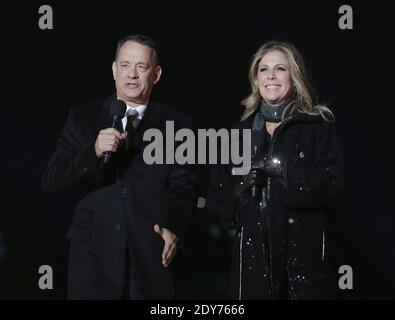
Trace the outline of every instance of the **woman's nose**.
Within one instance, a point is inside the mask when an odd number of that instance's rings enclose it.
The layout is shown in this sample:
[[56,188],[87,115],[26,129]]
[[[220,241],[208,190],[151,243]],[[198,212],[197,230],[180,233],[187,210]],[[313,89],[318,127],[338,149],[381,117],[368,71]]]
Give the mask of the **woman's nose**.
[[270,70],[268,73],[268,77],[269,79],[273,79],[276,78],[276,74],[274,69]]

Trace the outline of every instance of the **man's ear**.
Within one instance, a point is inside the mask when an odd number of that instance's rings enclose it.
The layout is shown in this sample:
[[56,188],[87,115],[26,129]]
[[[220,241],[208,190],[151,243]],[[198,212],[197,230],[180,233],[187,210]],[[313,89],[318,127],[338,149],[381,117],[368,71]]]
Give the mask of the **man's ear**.
[[116,61],[113,61],[112,65],[113,79],[116,80]]
[[161,65],[160,67],[159,65],[155,67],[154,83],[155,85],[159,80],[160,79],[162,72],[162,70]]

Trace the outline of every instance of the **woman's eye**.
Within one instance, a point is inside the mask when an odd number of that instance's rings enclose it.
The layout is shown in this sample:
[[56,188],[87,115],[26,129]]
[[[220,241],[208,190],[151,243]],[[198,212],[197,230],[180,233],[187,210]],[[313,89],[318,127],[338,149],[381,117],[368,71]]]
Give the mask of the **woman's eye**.
[[261,68],[260,71],[261,72],[267,71],[267,68],[263,67],[265,68]]
[[277,67],[276,69],[280,71],[286,71],[285,67]]

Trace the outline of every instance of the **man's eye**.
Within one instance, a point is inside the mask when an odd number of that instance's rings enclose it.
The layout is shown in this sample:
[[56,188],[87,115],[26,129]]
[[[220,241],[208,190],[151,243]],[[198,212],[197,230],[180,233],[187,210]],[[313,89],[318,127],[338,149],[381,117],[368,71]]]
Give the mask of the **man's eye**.
[[126,64],[123,64],[120,66],[124,68],[127,67],[129,66]]

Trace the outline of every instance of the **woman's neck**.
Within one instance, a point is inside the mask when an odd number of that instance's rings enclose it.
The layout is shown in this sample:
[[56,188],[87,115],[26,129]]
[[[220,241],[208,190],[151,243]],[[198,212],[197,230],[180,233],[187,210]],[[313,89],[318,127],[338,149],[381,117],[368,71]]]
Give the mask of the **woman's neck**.
[[275,123],[273,122],[268,122],[264,123],[266,124],[266,131],[272,136],[273,136],[275,129],[282,123],[280,122]]

